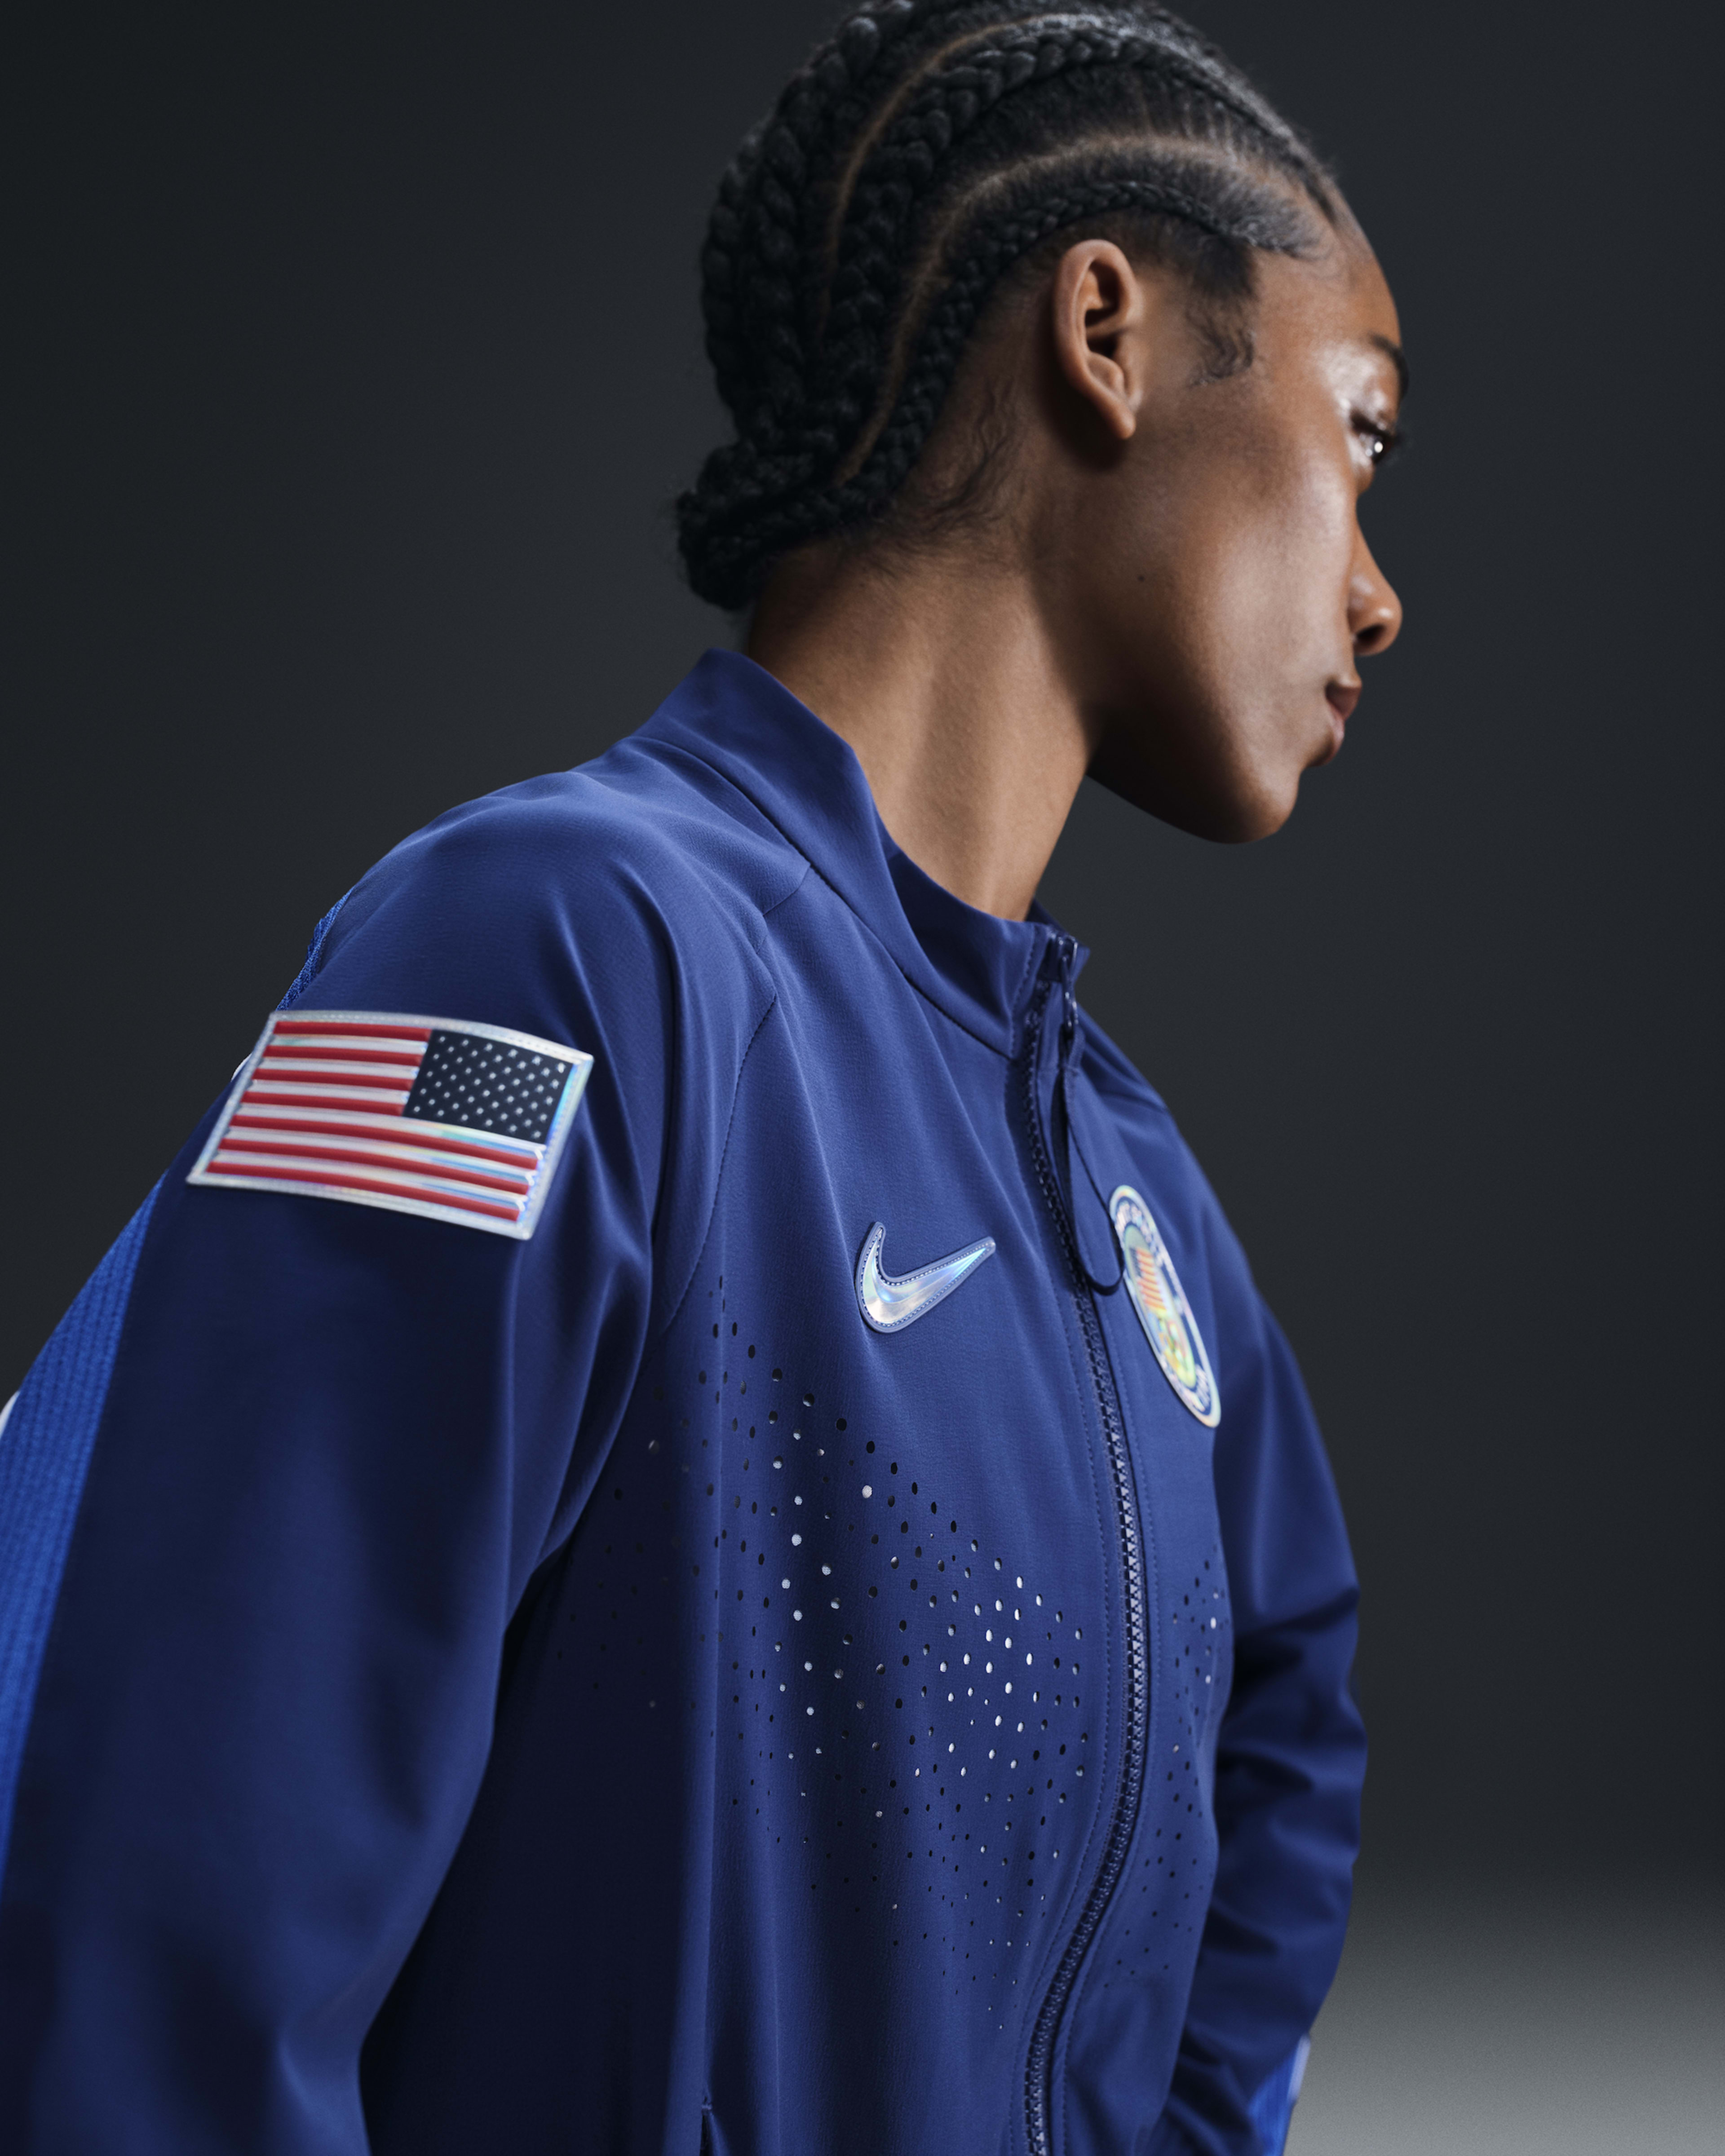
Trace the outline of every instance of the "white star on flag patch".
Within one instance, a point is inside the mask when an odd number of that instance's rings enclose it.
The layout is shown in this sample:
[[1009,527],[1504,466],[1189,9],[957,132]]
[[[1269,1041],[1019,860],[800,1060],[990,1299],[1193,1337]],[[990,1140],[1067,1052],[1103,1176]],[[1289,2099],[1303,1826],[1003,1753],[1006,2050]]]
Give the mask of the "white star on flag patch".
[[237,1076],[226,1106],[187,1181],[204,1187],[265,1190],[330,1199],[415,1214],[521,1240],[530,1238],[592,1067],[591,1055],[521,1032],[466,1021],[383,1012],[276,1012]]

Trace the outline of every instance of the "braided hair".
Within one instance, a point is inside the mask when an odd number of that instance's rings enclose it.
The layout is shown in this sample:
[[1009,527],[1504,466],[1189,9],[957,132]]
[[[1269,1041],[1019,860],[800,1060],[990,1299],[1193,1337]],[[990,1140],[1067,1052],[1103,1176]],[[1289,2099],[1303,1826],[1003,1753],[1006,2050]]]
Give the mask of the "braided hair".
[[[714,451],[677,506],[680,550],[692,588],[723,608],[747,607],[779,556],[810,540],[880,524],[929,439],[978,317],[1006,279],[1034,270],[1076,225],[1183,270],[1199,299],[1221,311],[1250,295],[1254,250],[1307,253],[1317,234],[1312,211],[1332,225],[1343,215],[1329,177],[1306,143],[1214,47],[1173,15],[1135,0],[1041,8],[1021,0],[870,0],[817,50],[745,143],[721,182],[701,260],[706,347],[737,439]],[[1217,372],[1250,357],[1250,341],[1219,335]]]

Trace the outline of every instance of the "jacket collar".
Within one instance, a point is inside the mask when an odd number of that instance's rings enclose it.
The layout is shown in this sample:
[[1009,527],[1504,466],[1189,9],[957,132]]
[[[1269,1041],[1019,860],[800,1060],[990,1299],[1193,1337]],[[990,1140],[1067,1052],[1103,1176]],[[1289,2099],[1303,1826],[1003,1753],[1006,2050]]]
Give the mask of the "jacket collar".
[[973,908],[929,878],[894,842],[880,818],[861,767],[850,746],[763,669],[737,652],[711,649],[642,730],[644,737],[673,745],[716,768],[768,818],[879,939],[912,985],[968,1031],[1009,1057],[1017,1053],[1036,986],[1049,962],[1058,926],[1038,904],[1026,921],[1007,921]]

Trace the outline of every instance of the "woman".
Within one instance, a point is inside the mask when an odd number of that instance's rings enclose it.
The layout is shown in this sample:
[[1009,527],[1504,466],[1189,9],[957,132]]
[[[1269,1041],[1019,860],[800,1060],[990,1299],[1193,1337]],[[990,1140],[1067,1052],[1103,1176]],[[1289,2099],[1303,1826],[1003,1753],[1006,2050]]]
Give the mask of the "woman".
[[704,264],[710,349],[737,431],[681,505],[682,549],[696,590],[749,616],[747,655],[712,652],[646,726],[594,764],[456,809],[394,851],[333,912],[258,1047],[64,1320],[12,1409],[0,1467],[7,1541],[0,2113],[7,2147],[308,2150],[1250,2151],[1277,2148],[1345,1921],[1364,1753],[1348,1690],[1356,1586],[1331,1480],[1292,1360],[1167,1111],[1076,1004],[1081,954],[1033,895],[1084,773],[1189,830],[1239,840],[1278,827],[1307,767],[1330,757],[1399,608],[1359,536],[1357,503],[1394,439],[1403,372],[1390,295],[1359,230],[1313,156],[1218,54],[1159,12],[902,2],[858,13],[809,61],[725,179]]

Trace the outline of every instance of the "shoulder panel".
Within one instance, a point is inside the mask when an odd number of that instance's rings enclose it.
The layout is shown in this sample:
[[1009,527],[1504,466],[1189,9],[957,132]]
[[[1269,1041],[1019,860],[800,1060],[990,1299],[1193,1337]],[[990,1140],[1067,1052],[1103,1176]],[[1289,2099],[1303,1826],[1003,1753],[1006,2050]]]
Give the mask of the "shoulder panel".
[[153,1189],[95,1270],[52,1336],[0,1423],[0,1874],[3,1874],[15,1793],[44,1655],[94,1442],[105,1406],[134,1278],[157,1195]]

